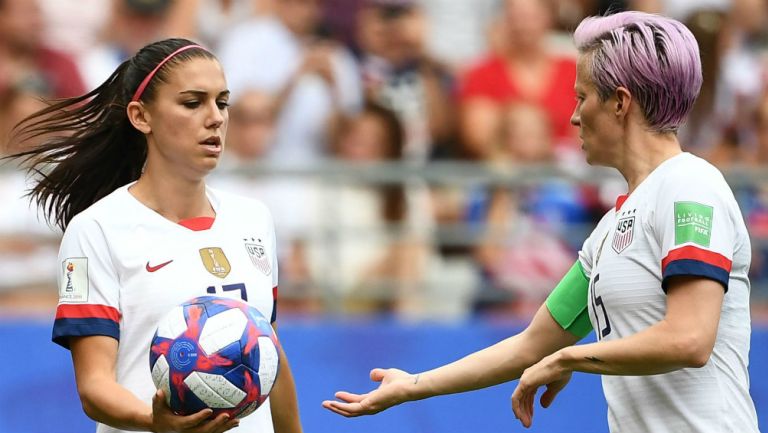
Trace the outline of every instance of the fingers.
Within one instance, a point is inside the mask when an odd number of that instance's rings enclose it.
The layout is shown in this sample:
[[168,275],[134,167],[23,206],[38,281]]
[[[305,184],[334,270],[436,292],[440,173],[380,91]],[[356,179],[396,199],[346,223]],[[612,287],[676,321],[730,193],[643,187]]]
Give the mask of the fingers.
[[[377,413],[387,407],[372,403],[374,402],[368,398],[372,395],[376,395],[377,391],[364,394],[356,394],[344,391],[340,391],[335,393],[336,400],[329,400],[323,401],[322,406],[327,409],[333,412],[346,417],[353,417]],[[377,382],[382,382],[391,370],[375,368],[369,374],[371,380]],[[387,385],[381,385],[380,389]],[[375,409],[375,406],[380,408]]]
[[344,391],[340,391],[334,394],[337,399],[338,399],[348,403],[357,403],[361,402],[365,398],[366,398],[368,394],[355,394]]
[[203,427],[202,432],[218,433],[222,433],[227,431],[239,425],[239,420],[231,418],[229,414],[223,413],[218,416],[214,419],[207,423]]
[[531,391],[526,388],[529,388],[519,383],[518,386],[515,390],[512,396],[512,407],[516,418],[520,420],[524,427],[528,428],[532,425],[533,409],[533,399],[535,392],[535,388]]
[[547,408],[549,407],[555,398],[558,392],[559,391],[554,391],[548,387],[542,395],[540,399],[540,403],[542,407]]
[[[187,429],[195,427],[200,425],[206,421],[210,417],[213,412],[211,409],[204,409],[191,415],[181,417],[180,426]],[[229,415],[225,414],[221,414],[213,421],[219,420],[225,415],[228,420]]]
[[557,382],[548,385],[545,392],[541,395],[540,402],[543,408],[548,408],[554,400],[557,395],[565,386],[568,382]]
[[333,412],[346,417],[355,417],[366,414],[362,409],[362,405],[359,403],[344,403],[336,401],[324,401],[322,404],[324,408],[332,411]]
[[381,382],[386,374],[386,370],[380,368],[376,368],[370,371],[370,379],[373,381],[377,382]]
[[226,422],[225,427],[222,431],[221,429],[221,433],[228,431],[234,428],[239,426],[239,420],[237,419],[231,419],[227,424]]
[[232,429],[239,425],[239,420],[232,418],[229,414],[225,413],[220,414],[213,419],[210,419],[213,412],[209,407],[193,414],[185,416],[178,416],[173,413],[167,404],[162,390],[158,390],[153,397],[153,416],[158,414],[161,425],[171,426],[174,431],[178,430],[193,433],[222,433]]
[[375,409],[368,403],[363,401],[368,397],[368,394],[359,395],[341,391],[335,394],[336,398],[342,401],[331,400],[327,400],[322,403],[323,407],[336,413],[346,417],[356,417],[356,416],[373,414],[380,411]]
[[152,403],[153,407],[153,411],[156,411],[156,409],[160,409],[167,405],[165,405],[165,402],[164,394],[163,390],[159,389],[153,396]]

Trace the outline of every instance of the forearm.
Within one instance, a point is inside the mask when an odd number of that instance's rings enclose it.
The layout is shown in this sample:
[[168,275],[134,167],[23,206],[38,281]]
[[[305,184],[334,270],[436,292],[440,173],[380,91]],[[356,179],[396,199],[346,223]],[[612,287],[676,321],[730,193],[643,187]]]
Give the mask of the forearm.
[[299,414],[295,385],[289,363],[281,347],[280,352],[281,366],[274,386],[270,394],[272,419],[274,428],[276,433],[300,433],[302,429]]
[[78,383],[78,389],[84,411],[93,420],[119,429],[141,431],[150,431],[152,427],[152,410],[149,405],[139,400],[135,395],[113,380],[105,378],[106,379],[90,379],[85,383]]
[[665,373],[683,368],[700,367],[706,364],[712,349],[696,341],[696,337],[675,329],[667,321],[663,320],[657,324],[631,336],[620,339],[564,348],[554,355],[558,358],[558,364],[567,370],[610,375],[649,375]]
[[429,398],[433,396],[465,392],[492,386],[518,378],[526,368],[540,359],[520,351],[525,345],[525,336],[519,334],[480,351],[476,352],[450,364],[428,371],[419,374],[418,380],[414,379],[416,387],[413,392],[415,399]]
[[452,363],[420,374],[418,382],[413,388],[413,399],[427,398],[432,396],[470,391],[495,385],[519,378],[525,369],[561,348],[575,343],[578,339],[560,327],[552,318],[546,306],[542,305],[529,326],[523,332]]

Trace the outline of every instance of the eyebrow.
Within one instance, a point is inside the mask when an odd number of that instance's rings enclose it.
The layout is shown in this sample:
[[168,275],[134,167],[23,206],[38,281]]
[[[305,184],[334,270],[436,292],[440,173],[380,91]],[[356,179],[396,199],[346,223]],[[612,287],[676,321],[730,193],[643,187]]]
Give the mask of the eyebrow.
[[[209,93],[203,90],[187,90],[179,92],[179,94],[190,94],[204,96],[208,94]],[[218,96],[229,96],[231,92],[228,90],[224,90],[219,93]]]

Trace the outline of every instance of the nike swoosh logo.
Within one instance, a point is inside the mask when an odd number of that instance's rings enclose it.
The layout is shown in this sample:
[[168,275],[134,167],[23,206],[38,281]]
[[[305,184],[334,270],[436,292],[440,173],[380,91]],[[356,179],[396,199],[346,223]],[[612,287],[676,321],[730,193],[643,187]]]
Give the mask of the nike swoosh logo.
[[149,272],[155,272],[164,267],[174,261],[170,260],[168,261],[155,266],[150,266],[149,262],[146,263],[146,270]]

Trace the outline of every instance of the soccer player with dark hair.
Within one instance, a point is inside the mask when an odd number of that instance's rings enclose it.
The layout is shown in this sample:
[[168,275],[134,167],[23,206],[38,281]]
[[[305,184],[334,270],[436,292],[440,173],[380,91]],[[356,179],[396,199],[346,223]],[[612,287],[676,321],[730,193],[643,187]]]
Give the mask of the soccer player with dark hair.
[[277,270],[274,225],[268,209],[259,202],[206,187],[205,176],[216,167],[224,147],[228,120],[229,90],[220,64],[208,50],[185,39],[169,39],[149,44],[119,66],[102,85],[82,96],[58,101],[22,122],[16,140],[23,142],[32,137],[44,137],[43,143],[16,155],[29,163],[37,181],[31,194],[64,233],[59,255],[60,289],[52,340],[71,350],[78,391],[86,414],[98,422],[98,433],[132,431],[218,433],[232,429],[236,431],[297,433],[301,431],[293,379],[284,353],[280,348],[281,367],[269,399],[249,417],[236,419],[242,413],[223,413],[212,420],[210,408],[188,416],[175,415],[166,404],[162,391],[155,390],[149,369],[149,346],[159,320],[174,307],[190,299],[211,294],[240,298],[259,310],[276,328]]

